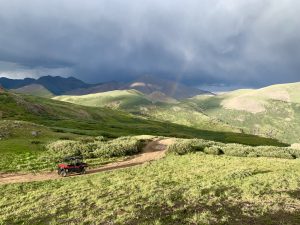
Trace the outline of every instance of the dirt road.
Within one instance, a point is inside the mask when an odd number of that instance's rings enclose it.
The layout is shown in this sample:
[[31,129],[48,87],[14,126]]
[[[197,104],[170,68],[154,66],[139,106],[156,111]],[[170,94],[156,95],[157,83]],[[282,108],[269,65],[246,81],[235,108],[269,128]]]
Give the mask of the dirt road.
[[[156,139],[146,145],[141,154],[134,158],[126,161],[116,162],[105,165],[101,167],[92,169],[88,169],[86,175],[107,171],[126,168],[131,167],[151,161],[159,159],[165,156],[165,151],[168,145],[175,141],[173,139]],[[0,172],[0,184],[10,183],[27,182],[57,179],[62,177],[55,172],[47,172],[39,174],[18,174],[6,173]],[[68,177],[77,176],[79,175],[75,174],[68,174]],[[61,179],[67,179],[66,177]]]

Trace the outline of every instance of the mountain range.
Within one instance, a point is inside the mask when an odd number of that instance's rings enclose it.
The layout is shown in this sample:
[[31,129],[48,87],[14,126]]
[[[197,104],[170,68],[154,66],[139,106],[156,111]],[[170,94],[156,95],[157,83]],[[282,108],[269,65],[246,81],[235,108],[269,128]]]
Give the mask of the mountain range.
[[57,76],[53,77],[49,75],[41,77],[37,80],[32,78],[18,79],[0,78],[0,82],[5,89],[12,89],[17,92],[29,94],[33,93],[38,94],[36,92],[42,88],[42,86],[51,93],[55,95],[81,95],[92,94],[116,90],[125,90],[134,89],[148,95],[154,92],[158,91],[165,94],[166,96],[178,99],[190,98],[197,95],[201,95],[206,94],[213,95],[212,93],[205,91],[200,90],[194,87],[188,86],[174,81],[161,78],[149,75],[142,76],[128,83],[125,83],[113,81],[104,83],[91,84],[87,84],[80,80],[73,77],[65,78]]
[[52,93],[56,95],[60,95],[66,92],[79,88],[88,88],[99,85],[100,84],[87,84],[80,80],[73,77],[65,78],[63,78],[59,76],[55,76],[55,77],[48,75],[49,76],[44,76],[37,79],[37,80],[32,78],[18,79],[11,79],[3,77],[0,78],[0,82],[5,89],[16,89],[24,87],[30,85],[34,84],[38,84],[41,85]]
[[[180,99],[174,99],[159,91],[152,92],[150,95],[144,94],[140,91],[120,90],[82,96],[68,96],[66,95],[53,98],[58,100],[86,106],[111,108],[115,110],[122,110],[137,115],[141,115],[146,117],[194,127],[201,127],[206,129],[213,130],[214,128],[210,125],[215,123],[209,121],[209,118],[221,121],[236,128],[240,128],[244,133],[262,136],[282,141],[291,144],[300,142],[300,126],[299,122],[300,118],[300,82],[296,83],[274,85],[256,90],[250,89],[242,89],[215,96],[211,95],[197,95],[192,98]],[[142,86],[142,82],[135,82],[145,89],[139,89],[146,92],[148,86]]]

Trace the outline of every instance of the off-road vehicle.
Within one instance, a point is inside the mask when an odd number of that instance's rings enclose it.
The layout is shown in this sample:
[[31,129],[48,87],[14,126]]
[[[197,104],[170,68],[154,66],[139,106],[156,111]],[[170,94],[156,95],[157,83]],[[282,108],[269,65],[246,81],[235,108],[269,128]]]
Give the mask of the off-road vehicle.
[[58,166],[58,174],[62,176],[62,177],[66,177],[67,175],[67,173],[76,172],[81,174],[85,174],[86,167],[88,167],[88,164],[83,162],[83,158],[81,157],[76,156],[74,157],[66,157],[62,163]]

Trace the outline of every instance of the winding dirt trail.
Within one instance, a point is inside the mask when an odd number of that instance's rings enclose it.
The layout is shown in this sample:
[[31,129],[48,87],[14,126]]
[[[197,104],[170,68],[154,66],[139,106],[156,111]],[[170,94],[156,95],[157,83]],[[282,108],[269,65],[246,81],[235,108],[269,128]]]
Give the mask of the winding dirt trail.
[[[126,168],[131,167],[155,160],[159,159],[165,156],[165,152],[168,145],[175,141],[173,139],[155,139],[146,145],[141,154],[134,158],[126,161],[116,162],[107,164],[101,167],[87,170],[86,175],[107,171]],[[20,174],[6,173],[0,172],[0,184],[12,183],[27,182],[47,180],[57,179],[61,178],[62,180],[67,178],[62,178],[55,172],[48,172],[37,174]],[[68,177],[79,176],[75,173],[71,173],[73,174],[68,174]]]

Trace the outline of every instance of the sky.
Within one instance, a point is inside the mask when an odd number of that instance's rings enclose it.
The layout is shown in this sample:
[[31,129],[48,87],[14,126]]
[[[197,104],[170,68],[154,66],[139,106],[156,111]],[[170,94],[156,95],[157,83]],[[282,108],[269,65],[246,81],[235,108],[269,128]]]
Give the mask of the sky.
[[27,77],[36,78],[47,75],[66,77],[73,76],[87,83],[97,83],[115,80],[121,82],[128,82],[140,76],[151,75],[173,80],[209,91],[226,91],[244,88],[259,88],[273,84],[298,82],[300,78],[300,0],[294,0],[180,0],[91,0],[87,1],[71,0],[59,0],[43,1],[39,0],[17,1],[0,0],[0,77],[19,79]]

